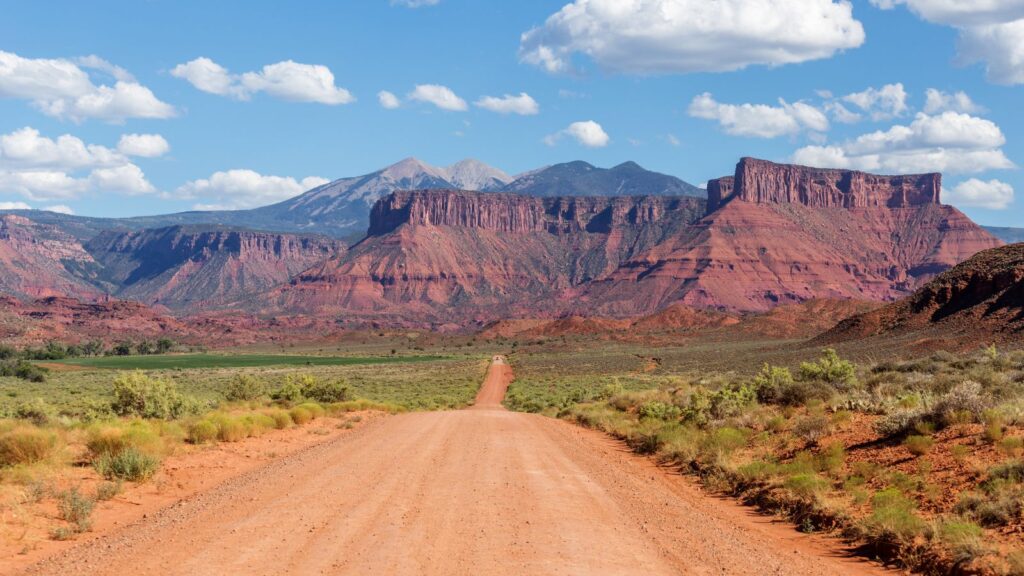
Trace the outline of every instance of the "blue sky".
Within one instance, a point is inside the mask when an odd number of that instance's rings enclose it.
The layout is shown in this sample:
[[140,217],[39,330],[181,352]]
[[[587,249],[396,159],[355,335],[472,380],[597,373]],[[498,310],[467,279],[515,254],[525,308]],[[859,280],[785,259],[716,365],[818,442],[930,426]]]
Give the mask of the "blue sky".
[[[947,198],[985,225],[1024,225],[1024,203],[1012,195],[1024,189],[1024,122],[1020,114],[1024,85],[1024,0],[997,0],[836,0],[599,0],[507,2],[476,0],[436,0],[417,7],[386,0],[279,2],[262,1],[113,0],[85,2],[3,2],[0,24],[0,205],[63,206],[85,216],[121,216],[163,213],[203,206],[248,207],[282,199],[322,180],[366,173],[412,155],[439,166],[472,156],[512,173],[579,158],[604,167],[631,160],[696,184],[729,173],[741,155],[890,172],[942,170]],[[378,101],[381,90],[393,93],[400,105],[389,110]],[[477,104],[485,95],[499,99],[493,110]],[[334,84],[311,81],[331,72]]]

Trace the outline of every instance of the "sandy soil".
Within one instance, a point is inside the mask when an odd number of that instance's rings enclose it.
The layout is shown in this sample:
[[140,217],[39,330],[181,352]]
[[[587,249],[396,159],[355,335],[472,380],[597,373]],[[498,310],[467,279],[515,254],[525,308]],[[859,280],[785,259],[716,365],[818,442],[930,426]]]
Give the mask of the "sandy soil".
[[678,475],[667,473],[603,435],[548,418],[504,411],[498,404],[512,376],[507,364],[498,359],[492,366],[478,398],[485,409],[409,414],[374,421],[346,435],[275,461],[105,537],[73,548],[30,569],[31,574],[269,574],[499,574],[758,574],[883,574],[882,569],[844,555],[833,543],[810,538],[728,502],[707,496]]

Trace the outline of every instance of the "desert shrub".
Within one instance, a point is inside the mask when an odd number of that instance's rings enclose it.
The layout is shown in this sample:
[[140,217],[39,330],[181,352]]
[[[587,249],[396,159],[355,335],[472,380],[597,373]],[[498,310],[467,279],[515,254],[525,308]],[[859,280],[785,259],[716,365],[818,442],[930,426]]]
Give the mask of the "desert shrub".
[[739,467],[736,472],[742,478],[748,481],[761,481],[770,478],[778,473],[778,465],[774,462],[762,460],[755,460]]
[[744,431],[730,427],[722,427],[712,431],[705,436],[701,448],[701,452],[706,455],[713,457],[718,457],[727,456],[746,445],[747,439],[747,435]]
[[781,392],[783,389],[792,385],[794,380],[789,368],[774,366],[765,363],[762,367],[761,371],[755,376],[753,383],[756,393],[758,401],[764,404],[771,404],[780,403]]
[[44,382],[49,369],[47,369],[21,359],[15,359],[2,362],[0,362],[0,376],[13,377],[32,382]]
[[313,402],[307,402],[298,406],[307,410],[311,413],[313,419],[321,418],[326,414],[326,410],[320,404]]
[[300,426],[306,424],[314,419],[312,412],[303,406],[297,406],[292,408],[289,412],[290,417],[295,424]]
[[112,406],[113,411],[120,416],[136,416],[144,418],[173,419],[181,417],[197,409],[196,404],[180,394],[174,384],[150,378],[140,371],[122,373],[115,380],[113,386],[114,399]]
[[0,434],[0,467],[36,463],[44,460],[54,452],[57,446],[58,438],[56,434],[50,431],[32,427],[17,427]]
[[844,445],[840,442],[833,442],[823,448],[816,458],[816,467],[818,471],[823,472],[836,473],[841,470],[845,461],[846,454]]
[[272,398],[278,401],[292,404],[300,402],[304,399],[303,392],[301,385],[289,379],[281,387],[272,394]]
[[122,483],[120,479],[112,482],[104,482],[98,485],[96,489],[96,495],[95,499],[98,501],[105,501],[110,500],[117,496],[122,490]]
[[800,365],[800,375],[803,380],[824,382],[839,390],[844,390],[854,383],[856,370],[855,365],[851,362],[840,358],[835,350],[830,347],[822,351],[822,357],[816,362],[805,362]]
[[972,381],[965,381],[955,386],[938,400],[932,410],[933,414],[942,418],[945,424],[952,424],[958,414],[969,413],[976,418],[980,418],[985,410],[990,406],[991,402],[984,394],[980,383]]
[[87,429],[86,445],[94,457],[117,454],[125,450],[132,449],[149,453],[156,456],[162,453],[164,449],[164,441],[156,430],[145,421],[137,421],[119,424],[98,424],[91,426]]
[[213,414],[207,418],[217,426],[217,439],[224,442],[238,442],[248,437],[248,431],[245,423],[237,417],[227,414]]
[[918,410],[901,410],[883,416],[876,420],[872,426],[874,432],[883,438],[890,438],[900,436],[909,432],[924,417],[924,413]]
[[997,443],[997,449],[1006,456],[1015,457],[1019,457],[1024,451],[1024,437],[1015,436],[1013,437],[1005,437]]
[[985,441],[992,443],[1000,441],[1005,436],[1005,417],[1001,414],[993,410],[986,410],[981,417],[984,424],[983,437]]
[[11,346],[0,344],[0,360],[8,360],[17,357],[17,350]]
[[216,423],[207,419],[203,419],[190,424],[188,430],[188,441],[193,444],[201,444],[215,441],[219,433],[219,429]]
[[1024,504],[1024,495],[1019,488],[1011,486],[1005,482],[989,483],[984,492],[969,492],[961,495],[959,502],[954,506],[954,512],[977,521],[981,525],[987,527],[996,527],[1009,525],[1021,517]]
[[872,512],[866,523],[872,538],[878,541],[889,542],[906,542],[925,532],[928,527],[927,523],[916,514],[916,504],[897,489],[890,488],[876,493],[872,499]]
[[328,404],[327,409],[328,413],[334,415],[351,412],[371,410],[392,413],[399,413],[405,411],[404,407],[393,404],[363,399],[344,401]]
[[108,480],[118,479],[139,482],[149,479],[158,471],[160,464],[160,459],[152,454],[148,454],[134,447],[129,447],[115,453],[104,453],[93,460],[93,464],[98,473]]
[[710,412],[715,419],[721,419],[733,417],[742,413],[756,402],[757,395],[754,386],[744,384],[725,386],[711,395]]
[[77,533],[85,532],[91,529],[92,522],[91,516],[95,506],[95,500],[80,493],[78,488],[73,488],[60,492],[57,496],[58,514],[61,519],[71,524],[72,529]]
[[666,421],[672,421],[679,420],[682,415],[682,409],[677,406],[659,401],[655,400],[644,403],[639,407],[638,412],[639,417],[643,419],[645,418]]
[[966,562],[982,554],[984,548],[982,541],[983,532],[982,528],[972,522],[954,519],[947,519],[939,524],[937,532],[939,539],[953,554],[955,562]]
[[287,411],[279,409],[272,409],[264,412],[273,422],[273,428],[278,429],[285,429],[291,427],[293,423],[291,416]]
[[811,499],[827,489],[829,485],[828,481],[815,474],[802,473],[791,476],[784,481],[784,487],[799,498],[807,499]]
[[251,437],[257,437],[269,430],[276,429],[276,421],[268,415],[263,413],[251,413],[240,417],[246,428],[247,435]]
[[816,444],[824,437],[831,433],[832,425],[831,421],[824,413],[811,413],[797,421],[793,428],[793,434],[809,443]]
[[834,396],[835,390],[831,385],[825,382],[816,380],[809,381],[794,381],[780,388],[777,403],[786,406],[801,406],[814,401],[828,401]]
[[248,401],[255,400],[264,396],[266,392],[265,387],[262,382],[250,375],[243,374],[239,374],[229,382],[224,392],[225,398],[229,401]]
[[935,442],[932,437],[923,435],[913,435],[906,438],[903,443],[904,445],[912,455],[918,457],[926,455],[932,448]]
[[350,389],[347,383],[342,380],[337,380],[329,382],[320,380],[315,380],[302,388],[304,398],[324,403],[343,402],[350,399]]
[[661,435],[662,445],[661,450],[669,460],[685,464],[693,462],[699,455],[702,441],[704,434],[699,430],[691,426],[670,426],[663,430]]
[[41,398],[34,399],[20,404],[14,409],[14,416],[17,418],[30,421],[34,424],[41,426],[51,423],[56,416],[56,410]]

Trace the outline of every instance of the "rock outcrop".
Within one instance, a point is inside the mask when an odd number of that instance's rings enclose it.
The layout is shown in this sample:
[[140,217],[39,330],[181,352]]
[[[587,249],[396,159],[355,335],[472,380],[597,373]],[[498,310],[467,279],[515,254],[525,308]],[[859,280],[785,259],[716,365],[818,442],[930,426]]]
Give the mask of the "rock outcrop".
[[750,158],[743,158],[738,164],[734,176],[709,181],[709,210],[713,212],[732,199],[761,204],[799,204],[813,208],[863,208],[872,207],[902,208],[940,204],[941,175],[936,173],[919,175],[882,176],[847,170],[823,169],[781,164]]
[[873,311],[846,319],[816,339],[822,343],[835,343],[866,338],[885,338],[911,334],[925,338],[929,332],[937,332],[961,347],[975,348],[990,342],[1013,339],[1018,341],[1024,330],[1024,244],[1014,244],[984,251],[940,275],[906,298]]
[[121,233],[110,232],[101,234],[88,243],[87,249],[103,267],[103,278],[116,288],[115,293],[118,297],[167,307],[178,312],[194,313],[196,309],[236,301],[286,283],[296,274],[346,250],[344,243],[326,237],[214,228],[173,226],[165,228]]
[[299,275],[290,285],[267,295],[267,310],[335,313],[348,319],[363,318],[400,323],[411,318],[431,323],[484,323],[499,318],[549,316],[633,317],[652,314],[674,304],[731,312],[751,312],[818,299],[886,302],[903,297],[925,281],[979,251],[1000,243],[954,208],[938,204],[938,175],[884,177],[845,171],[822,171],[743,159],[734,178],[711,182],[708,201],[686,197],[590,197],[546,198],[440,190],[392,193],[373,206],[369,236],[344,255]]
[[487,322],[496,318],[556,313],[573,300],[572,293],[582,286],[615,270],[625,259],[682,233],[705,211],[705,200],[691,197],[565,198],[541,198],[447,190],[391,193],[373,208],[370,235],[344,255],[301,274],[290,285],[268,294],[264,304],[268,310],[334,313],[346,319],[371,318],[385,322],[431,324]]
[[100,267],[77,239],[54,226],[38,223],[18,215],[1,215],[0,220],[0,293],[25,298],[33,298],[55,296],[66,296],[90,299],[103,295],[103,291],[93,283],[98,274]]
[[702,200],[689,197],[585,197],[543,198],[506,194],[484,194],[455,190],[423,190],[412,192],[396,192],[379,201],[372,209],[369,236],[379,236],[391,232],[404,225],[417,226],[438,226],[485,230],[495,232],[568,234],[594,232],[609,232],[620,227],[662,222],[683,212],[688,219],[704,205]]

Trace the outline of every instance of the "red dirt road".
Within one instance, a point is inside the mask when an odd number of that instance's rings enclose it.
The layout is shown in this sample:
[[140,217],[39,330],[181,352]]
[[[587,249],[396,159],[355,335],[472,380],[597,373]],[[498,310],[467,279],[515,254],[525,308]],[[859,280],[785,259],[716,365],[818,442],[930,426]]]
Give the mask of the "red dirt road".
[[553,419],[504,411],[499,404],[512,373],[502,360],[494,362],[478,397],[484,409],[410,414],[377,420],[351,434],[270,464],[104,538],[93,540],[33,568],[34,574],[211,574],[386,574],[471,575],[551,574],[648,575],[673,574],[795,574],[799,575],[882,574],[882,569],[846,557],[787,527],[773,524],[725,501],[706,496],[681,477],[663,471],[602,435]]

